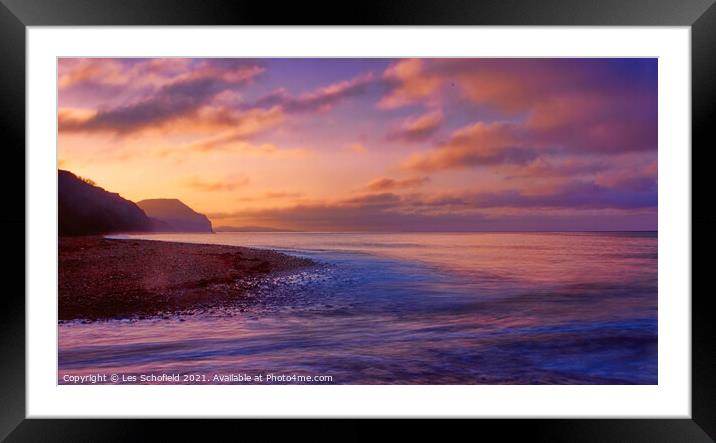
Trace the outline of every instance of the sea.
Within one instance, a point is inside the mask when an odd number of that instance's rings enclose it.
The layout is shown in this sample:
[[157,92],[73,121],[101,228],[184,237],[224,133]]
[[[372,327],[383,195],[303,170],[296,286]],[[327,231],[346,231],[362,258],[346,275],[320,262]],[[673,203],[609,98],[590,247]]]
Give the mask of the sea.
[[483,233],[347,233],[243,232],[239,233],[122,235],[113,237],[193,243],[232,245],[270,249],[315,260],[316,266],[271,276],[257,284],[235,305],[151,318],[61,322],[58,326],[58,384],[75,383],[82,374],[121,374],[121,378],[106,383],[405,384],[658,384],[657,349],[657,232]]

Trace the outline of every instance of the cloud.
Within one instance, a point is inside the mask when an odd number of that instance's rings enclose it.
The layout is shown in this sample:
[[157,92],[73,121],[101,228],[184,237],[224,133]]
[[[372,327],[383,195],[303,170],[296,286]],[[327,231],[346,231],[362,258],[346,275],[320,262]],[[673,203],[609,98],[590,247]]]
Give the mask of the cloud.
[[589,66],[581,66],[552,59],[543,61],[538,59],[503,59],[451,60],[447,59],[435,65],[435,69],[445,81],[449,79],[454,82],[468,100],[474,103],[491,105],[504,112],[513,113],[525,111],[556,96],[577,92],[589,92],[592,76]]
[[[326,86],[308,90],[294,89],[311,64],[294,71],[283,61],[212,59],[61,59],[59,63],[60,103],[58,122],[61,134],[77,134],[62,138],[62,158],[74,165],[89,163],[132,168],[143,167],[141,159],[166,165],[203,158],[218,168],[215,175],[190,177],[180,186],[206,192],[231,192],[252,211],[225,214],[230,217],[274,218],[277,223],[246,219],[244,224],[295,225],[299,228],[339,227],[408,229],[501,226],[502,214],[518,212],[547,219],[558,213],[578,218],[588,211],[656,212],[657,81],[656,61],[640,59],[405,59],[342,63],[315,60],[315,80]],[[266,159],[255,163],[259,169],[273,165],[290,175],[309,163],[273,160],[315,157],[318,162],[307,179],[311,184],[331,183],[332,200],[286,191],[251,192],[223,175],[248,156]],[[388,152],[354,141],[377,143],[381,137],[416,146],[408,153]],[[335,169],[345,167],[346,158],[357,162],[360,189],[335,177]],[[366,73],[366,66],[387,65],[385,72]],[[325,113],[349,103],[357,105],[346,112]],[[121,162],[120,155],[134,155],[131,162]],[[440,182],[428,186],[428,175]],[[392,171],[385,177],[369,172]],[[331,148],[344,152],[336,156],[328,152]],[[254,92],[246,86],[259,81]],[[267,66],[276,70],[263,76]],[[403,169],[395,169],[397,158]]]
[[375,192],[392,190],[403,189],[408,189],[422,186],[430,181],[429,177],[414,177],[400,180],[388,178],[382,178],[374,180],[364,187],[365,190]]
[[439,128],[443,120],[443,115],[441,111],[432,111],[417,117],[408,119],[402,122],[400,126],[389,132],[387,138],[390,140],[398,140],[408,142],[424,141],[434,134]]
[[[242,223],[255,223],[311,231],[407,231],[456,230],[593,229],[655,229],[656,193],[649,191],[628,191],[606,188],[589,181],[572,181],[551,194],[529,194],[516,189],[491,192],[468,192],[449,194],[411,194],[403,196],[388,192],[370,193],[346,199],[300,204],[284,207],[209,214],[211,219],[236,220]],[[521,210],[530,210],[525,215]]]
[[92,118],[96,116],[96,111],[89,109],[67,108],[60,107],[58,110],[58,127],[61,132],[66,128],[79,128]]
[[248,177],[244,176],[227,179],[222,181],[206,181],[196,177],[192,177],[187,179],[182,183],[184,186],[192,188],[199,191],[208,192],[231,191],[247,185],[250,181]]
[[500,164],[525,164],[535,159],[537,155],[534,149],[522,147],[523,137],[520,126],[507,122],[500,122],[488,123],[478,122],[462,128],[454,132],[447,142],[430,152],[413,154],[403,164],[403,168],[422,171],[435,171],[449,169]]
[[108,131],[122,134],[132,132],[146,127],[164,123],[174,118],[187,115],[197,110],[215,92],[216,84],[213,79],[199,79],[163,87],[157,95],[133,104],[105,110],[100,110],[90,118],[76,125],[64,125],[59,128],[63,131],[81,130],[88,131]]
[[352,152],[359,154],[363,154],[367,152],[368,151],[366,147],[363,144],[359,143],[355,143],[348,146],[346,148]]
[[[207,214],[213,220],[234,220],[238,223],[248,222],[299,230],[321,232],[344,231],[404,231],[429,230],[437,225],[427,223],[425,217],[417,217],[406,214],[390,212],[379,206],[365,207],[357,204],[353,205],[332,206],[322,204],[295,205],[289,208],[283,208],[243,211],[236,213],[229,213]],[[443,219],[440,225],[445,226]]]
[[258,59],[226,59],[160,58],[71,58],[63,57],[58,60],[58,86],[61,92],[65,92],[69,89],[89,88],[96,92],[98,88],[104,87],[114,92],[119,85],[125,90],[144,90],[149,86],[160,87],[174,81],[184,81],[200,77],[215,77],[231,82],[243,76],[247,69],[263,72],[262,61]]
[[255,102],[249,105],[249,107],[269,107],[278,106],[286,112],[291,113],[323,112],[329,110],[346,99],[364,94],[367,90],[368,86],[373,83],[374,78],[372,73],[366,73],[347,80],[331,84],[297,96],[293,96],[284,89],[281,89],[261,98]]
[[137,89],[164,84],[168,79],[177,78],[189,70],[192,59],[178,58],[154,58],[150,59],[134,58],[63,58],[58,60],[58,86],[61,92],[75,88],[89,88],[95,90],[104,87],[113,92],[118,85],[124,88]]
[[304,196],[305,194],[298,192],[274,191],[268,191],[270,192],[265,192],[257,196],[250,196],[240,197],[235,200],[241,202],[262,202],[268,200],[294,199],[298,199]]
[[605,171],[614,166],[611,163],[600,158],[568,158],[543,156],[536,159],[529,163],[521,165],[507,165],[501,169],[507,179],[518,178],[572,177],[587,174],[593,174]]
[[263,194],[264,198],[274,199],[281,198],[297,198],[303,196],[304,194],[297,192],[274,191],[272,192],[267,192]]
[[[524,121],[477,122],[456,130],[448,140],[429,152],[413,154],[402,163],[406,169],[424,171],[434,171],[492,165],[532,165],[533,172],[551,167],[554,171],[556,164],[549,165],[538,160],[546,155],[580,155],[590,157],[629,153],[654,152],[657,146],[656,106],[649,110],[637,109],[641,106],[623,98],[567,98],[563,97],[535,107],[535,113]],[[563,173],[570,171],[577,173],[593,168],[599,168],[599,162],[592,162],[575,160],[570,163],[562,163]]]
[[483,208],[554,208],[577,209],[640,209],[657,207],[657,193],[652,189],[635,190],[608,188],[593,182],[575,180],[567,183],[556,192],[550,194],[538,195],[528,194],[523,191],[515,190],[472,195],[467,199],[468,204]]
[[[169,81],[148,95],[130,103],[107,108],[101,108],[82,118],[71,119],[59,117],[59,130],[65,132],[110,132],[119,135],[124,135],[152,127],[160,127],[182,118],[222,117],[232,112],[225,109],[213,109],[210,105],[211,99],[221,93],[245,85],[264,71],[258,66],[241,66],[235,69],[226,69],[210,62],[206,62]],[[232,123],[225,120],[217,119],[211,123]]]
[[426,59],[422,60],[402,60],[388,67],[383,75],[393,83],[379,103],[379,107],[392,108],[416,104],[431,107],[448,99],[454,100],[446,109],[454,109],[457,103],[464,107],[478,106],[497,114],[499,119],[519,125],[524,135],[522,146],[559,148],[566,151],[593,154],[630,152],[655,150],[657,145],[657,59]]
[[413,210],[418,209],[431,211],[444,209],[478,211],[499,208],[521,209],[525,208],[560,209],[610,209],[629,210],[657,207],[656,179],[652,177],[650,186],[633,187],[605,186],[597,180],[570,180],[542,192],[536,192],[531,186],[491,191],[472,191],[430,194],[410,194],[402,196],[390,193],[369,194],[348,200],[339,201],[341,203],[381,203],[397,210]]
[[404,59],[392,65],[386,69],[383,75],[383,79],[387,84],[392,86],[389,92],[378,102],[378,107],[384,109],[393,109],[412,104],[432,99],[443,83],[443,79],[436,75],[427,73],[424,69],[425,61],[420,59]]
[[521,189],[507,189],[487,192],[473,191],[427,195],[415,194],[404,196],[394,206],[405,208],[417,208],[427,212],[448,210],[453,211],[481,211],[499,208],[518,209],[552,209],[597,210],[607,209],[628,210],[655,208],[657,204],[657,195],[654,186],[636,189],[628,189],[602,186],[595,181],[581,180],[570,180],[546,192],[536,193],[528,187]]
[[377,193],[371,194],[363,195],[342,200],[339,203],[340,206],[347,206],[367,208],[388,208],[393,207],[401,202],[401,197],[392,193]]
[[557,146],[569,151],[591,154],[605,154],[644,151],[655,151],[658,142],[656,94],[652,97],[640,99],[628,95],[611,97],[603,96],[565,96],[537,105],[525,125],[535,143]]
[[206,214],[213,220],[230,220],[237,223],[254,223],[310,231],[346,231],[407,230],[420,230],[425,226],[423,217],[414,217],[409,214],[392,211],[400,202],[400,197],[389,193],[377,193],[331,202],[321,202],[305,203],[279,208],[244,210],[236,212],[216,213]]
[[242,112],[227,109],[213,110],[206,111],[205,118],[199,120],[195,125],[206,124],[209,131],[225,128],[229,128],[216,135],[191,143],[190,149],[197,151],[209,151],[223,148],[240,141],[244,141],[256,135],[267,131],[281,124],[284,120],[284,115],[280,108],[275,107],[267,110],[254,109]]
[[58,63],[58,89],[63,90],[90,82],[94,82],[101,85],[119,85],[128,83],[128,77],[124,72],[119,62],[113,59],[95,59],[91,58],[83,59],[75,59],[61,58]]
[[628,96],[637,97],[654,93],[656,85],[656,59],[547,59],[513,58],[463,58],[459,59],[442,58],[438,59],[403,59],[385,69],[383,78],[392,81],[393,85],[381,101],[394,103],[395,107],[436,100],[447,86],[459,90],[464,98],[474,103],[492,105],[506,112],[521,112],[557,97],[583,94],[588,95]]
[[631,191],[650,191],[657,192],[657,161],[651,161],[649,163],[632,167],[606,171],[595,178],[595,182],[600,186],[611,189],[619,189]]
[[315,155],[314,150],[309,148],[290,148],[280,147],[270,143],[265,143],[257,144],[246,141],[232,133],[216,137],[208,141],[204,140],[176,147],[165,147],[154,151],[154,155],[159,158],[174,156],[185,156],[193,152],[200,154],[211,152],[224,153],[237,153],[251,157],[260,157],[277,159],[291,159],[308,158]]
[[244,142],[237,142],[225,148],[245,155],[255,157],[268,157],[276,159],[289,159],[306,158],[314,155],[314,151],[307,148],[280,148],[275,145],[269,143],[259,144],[257,145]]

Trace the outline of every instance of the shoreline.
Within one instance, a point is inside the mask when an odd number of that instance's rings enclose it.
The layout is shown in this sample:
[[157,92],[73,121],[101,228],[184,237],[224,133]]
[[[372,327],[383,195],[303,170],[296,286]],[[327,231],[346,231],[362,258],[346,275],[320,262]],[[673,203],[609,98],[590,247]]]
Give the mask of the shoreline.
[[101,320],[131,318],[143,318],[187,312],[197,309],[225,306],[243,298],[246,290],[257,282],[276,273],[297,270],[315,265],[314,261],[270,250],[256,249],[246,247],[129,239],[112,239],[99,236],[60,237],[58,245],[58,318],[59,322],[74,320]]

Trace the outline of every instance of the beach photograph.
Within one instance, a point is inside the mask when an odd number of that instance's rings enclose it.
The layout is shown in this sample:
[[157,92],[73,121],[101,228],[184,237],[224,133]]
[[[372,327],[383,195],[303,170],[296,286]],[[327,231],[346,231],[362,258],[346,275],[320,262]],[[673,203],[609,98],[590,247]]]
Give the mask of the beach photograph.
[[63,385],[115,384],[292,385],[658,385],[658,62],[657,58],[61,58],[57,62],[58,99],[57,196],[58,208],[57,383]]

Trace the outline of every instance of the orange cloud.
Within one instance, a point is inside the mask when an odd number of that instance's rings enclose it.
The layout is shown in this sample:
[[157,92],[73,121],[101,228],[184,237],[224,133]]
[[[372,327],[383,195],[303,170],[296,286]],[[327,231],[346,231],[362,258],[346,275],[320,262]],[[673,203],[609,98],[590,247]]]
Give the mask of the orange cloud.
[[60,132],[64,131],[68,128],[80,127],[96,116],[97,112],[96,110],[86,109],[60,107],[58,110],[58,128]]
[[229,147],[231,149],[246,155],[256,157],[270,157],[278,159],[289,159],[304,158],[313,156],[313,150],[305,148],[280,148],[272,144],[265,143],[267,144],[253,145],[245,142],[240,142]]
[[191,143],[190,149],[200,151],[210,151],[240,141],[246,140],[253,136],[264,132],[277,126],[283,122],[284,116],[280,108],[276,107],[267,110],[255,109],[244,112],[231,110],[226,108],[216,109],[211,108],[202,110],[198,113],[202,116],[193,122],[177,122],[177,126],[188,132],[212,132],[224,129],[223,133]]
[[367,148],[362,144],[358,143],[355,143],[348,146],[349,150],[355,153],[362,154],[367,152]]
[[149,59],[121,58],[60,58],[58,62],[58,86],[61,91],[74,87],[89,84],[101,86],[121,86],[125,89],[133,89],[137,90],[149,86],[160,87],[172,82],[181,82],[199,78],[206,78],[211,77],[222,80],[228,83],[239,83],[257,76],[266,70],[262,67],[255,64],[250,65],[237,58],[226,65],[221,63],[222,59],[206,59],[189,66],[195,60],[188,58],[153,58]]
[[268,200],[295,199],[301,198],[305,194],[298,192],[272,191],[269,191],[256,196],[241,197],[235,200],[241,202],[258,202]]
[[[565,80],[564,76],[559,76],[554,72],[547,72],[539,66],[525,65],[523,70],[511,68],[499,59],[481,60],[477,68],[456,69],[456,82],[468,99],[476,103],[493,105],[504,111],[512,113],[521,111],[537,104],[542,100],[549,98],[558,89],[554,83]],[[530,74],[525,75],[528,69]]]
[[183,185],[199,191],[207,192],[228,191],[232,191],[238,188],[245,186],[249,183],[249,178],[245,176],[239,177],[222,181],[205,181],[196,177],[189,178],[182,183]]
[[232,140],[234,134],[228,134],[212,141],[200,141],[177,147],[165,147],[155,150],[152,154],[157,158],[164,158],[172,156],[179,158],[195,153],[199,155],[214,151],[224,153],[237,153],[251,157],[257,157],[280,159],[291,159],[308,158],[314,156],[314,151],[309,148],[283,148],[270,143],[256,144],[250,143],[241,139]]
[[408,169],[426,171],[506,163],[525,163],[534,159],[536,154],[531,150],[519,147],[519,128],[511,123],[504,122],[488,123],[479,122],[457,130],[448,141],[437,149],[427,153],[413,154],[404,162],[403,167]]
[[[640,190],[632,191],[608,189],[591,182],[571,181],[560,187],[540,193],[530,193],[517,189],[488,192],[465,192],[424,195],[414,194],[402,196],[388,192],[376,192],[345,199],[317,201],[280,207],[207,214],[213,219],[238,220],[242,223],[252,223],[311,231],[435,230],[439,229],[458,230],[473,230],[487,227],[492,230],[511,226],[519,229],[529,217],[538,217],[529,221],[538,221],[544,214],[553,215],[557,212],[568,220],[573,220],[588,211],[592,214],[607,214],[593,225],[602,227],[614,211],[623,211],[636,215],[655,210],[656,196],[652,192]],[[504,218],[510,214],[517,214],[517,219]]]
[[382,178],[371,181],[364,189],[370,191],[376,192],[400,189],[407,189],[422,186],[430,181],[429,177],[414,177],[400,180],[388,178]]
[[435,133],[442,123],[443,119],[443,113],[440,110],[427,113],[417,117],[408,119],[402,122],[400,126],[389,133],[388,138],[392,140],[400,140],[409,142],[422,141],[428,138]]
[[91,81],[103,85],[119,85],[126,84],[130,78],[120,64],[116,60],[95,58],[73,59],[69,58],[61,58],[58,63],[58,89],[63,90],[84,83]]
[[383,76],[384,80],[396,85],[389,94],[383,97],[378,103],[378,107],[384,109],[392,109],[415,103],[430,98],[439,88],[442,82],[441,77],[425,73],[423,67],[423,60],[419,59],[404,59],[386,69]]

